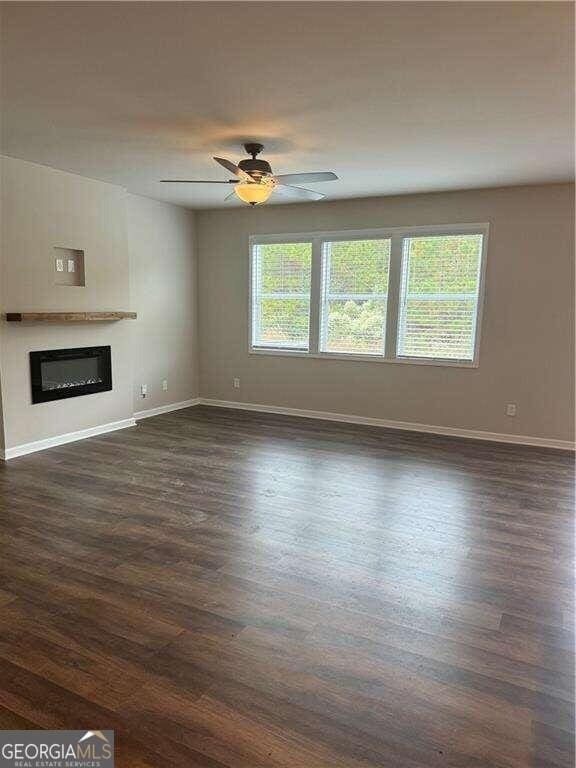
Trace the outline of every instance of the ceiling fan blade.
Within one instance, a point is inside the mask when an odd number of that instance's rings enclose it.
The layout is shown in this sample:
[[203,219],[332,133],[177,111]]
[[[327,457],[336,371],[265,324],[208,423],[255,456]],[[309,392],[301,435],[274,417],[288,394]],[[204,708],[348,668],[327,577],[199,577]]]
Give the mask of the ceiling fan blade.
[[161,179],[160,182],[163,183],[184,183],[207,184],[235,184],[239,181],[235,179],[233,180],[224,181],[216,180],[196,180],[174,179]]
[[244,181],[253,181],[252,177],[229,160],[223,158],[215,157],[213,159],[218,163],[235,175],[240,179]]
[[283,185],[284,184],[276,184],[274,190],[285,197],[294,199],[311,200],[320,200],[326,197],[324,194],[311,190],[299,187]]
[[311,172],[309,173],[304,173],[286,174],[275,176],[278,183],[283,184],[292,184],[309,183],[331,181],[339,179],[336,174],[332,172]]

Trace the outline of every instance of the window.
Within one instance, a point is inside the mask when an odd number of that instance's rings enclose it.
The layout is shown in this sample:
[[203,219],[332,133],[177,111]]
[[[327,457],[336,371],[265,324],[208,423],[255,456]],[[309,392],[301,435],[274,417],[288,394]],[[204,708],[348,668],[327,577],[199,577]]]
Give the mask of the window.
[[252,326],[252,347],[309,350],[310,300],[312,243],[301,243],[271,244],[255,245],[253,251]]
[[480,271],[482,247],[482,234],[462,235],[412,237],[404,239],[403,270],[398,341],[398,355],[406,357],[473,360],[480,280]]
[[361,240],[325,242],[323,246],[322,294],[320,351],[367,354],[384,354],[390,247],[390,239],[376,240]]
[[446,365],[477,365],[479,330],[488,225],[457,225],[452,227],[401,228],[288,236],[251,237],[251,350],[255,352]]

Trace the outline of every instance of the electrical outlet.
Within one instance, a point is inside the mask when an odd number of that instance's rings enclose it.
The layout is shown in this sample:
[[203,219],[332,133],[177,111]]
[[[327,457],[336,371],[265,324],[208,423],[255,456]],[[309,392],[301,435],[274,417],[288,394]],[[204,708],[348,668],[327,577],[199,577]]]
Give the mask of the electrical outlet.
[[506,415],[510,417],[515,417],[517,414],[517,407],[515,403],[508,403],[506,406]]
[[238,389],[240,388],[240,379],[238,378],[233,378],[233,388]]
[[141,395],[143,398],[147,396],[148,393],[147,384],[141,384],[140,391]]
[[162,390],[164,391],[168,391],[168,382],[165,378],[162,382]]
[[60,258],[56,258],[55,261],[55,268],[57,272],[64,272],[64,260]]
[[68,268],[68,272],[70,273],[74,273],[75,271],[75,261],[72,259],[68,259],[67,262]]

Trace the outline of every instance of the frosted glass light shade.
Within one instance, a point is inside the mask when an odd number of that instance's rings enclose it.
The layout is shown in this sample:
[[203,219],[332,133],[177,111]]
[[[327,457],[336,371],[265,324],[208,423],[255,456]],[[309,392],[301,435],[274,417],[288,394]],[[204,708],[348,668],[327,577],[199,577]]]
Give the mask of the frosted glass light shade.
[[272,184],[253,182],[239,182],[234,186],[234,191],[241,200],[252,205],[256,205],[266,202],[270,196],[274,188]]

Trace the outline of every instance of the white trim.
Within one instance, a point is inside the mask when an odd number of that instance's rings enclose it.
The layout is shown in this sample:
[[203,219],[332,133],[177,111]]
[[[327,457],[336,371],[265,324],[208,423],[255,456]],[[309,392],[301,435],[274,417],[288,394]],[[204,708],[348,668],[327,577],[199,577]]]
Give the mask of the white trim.
[[569,441],[503,433],[497,433],[480,430],[473,430],[383,419],[330,412],[317,411],[258,404],[200,398],[200,404],[215,407],[253,411],[283,415],[290,415],[307,418],[373,426],[406,431],[428,433],[438,435],[467,438],[477,440],[570,450],[576,450],[576,444]]
[[323,230],[295,233],[267,234],[254,234],[249,237],[250,246],[262,244],[282,244],[296,242],[311,242],[311,238],[327,239],[334,241],[338,239],[346,240],[359,239],[377,239],[389,237],[394,235],[413,236],[448,234],[460,234],[481,233],[489,226],[486,222],[473,222],[469,223],[447,224],[424,226],[400,226],[385,228],[374,228],[328,231]]
[[323,280],[322,276],[323,264],[323,244],[315,237],[312,242],[309,316],[308,353],[317,353],[321,347],[322,325],[322,300],[321,296]]
[[340,352],[323,352],[311,353],[304,350],[299,350],[292,348],[282,349],[277,347],[263,348],[251,348],[248,354],[258,356],[281,356],[342,361],[350,361],[392,364],[415,365],[424,365],[444,367],[475,368],[480,367],[478,362],[453,359],[400,357],[388,358],[378,354],[371,355]]
[[130,427],[136,426],[136,422],[134,418],[131,418],[122,420],[59,435],[41,440],[19,445],[6,449],[0,453],[0,458],[6,461],[14,458],[72,442],[92,437],[106,433]]
[[174,403],[173,403],[139,411],[134,413],[134,417],[137,421],[143,419],[186,408],[195,406],[200,404],[200,397]]
[[403,244],[403,237],[397,234],[391,237],[388,282],[388,293],[386,305],[385,325],[384,329],[385,335],[383,355],[384,359],[397,360],[398,325],[400,309],[400,288],[402,272]]
[[391,429],[504,443],[574,451],[576,446],[573,442],[547,438],[472,430],[382,419],[337,413],[232,401],[225,401],[200,397],[138,412],[131,418],[65,434],[13,447],[0,452],[0,459],[7,460],[68,443],[126,428],[136,426],[136,420],[199,405],[240,410],[244,410],[355,424],[381,427]]

